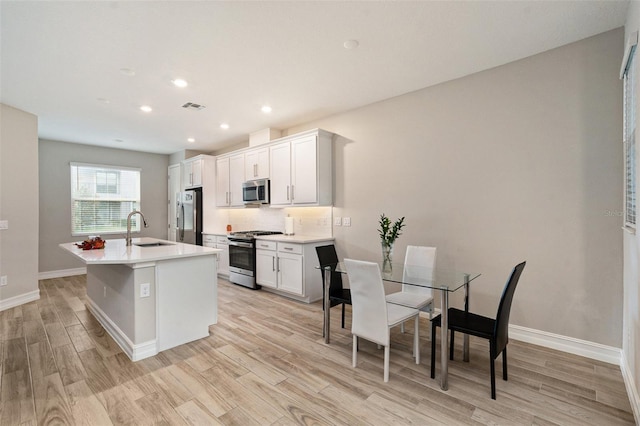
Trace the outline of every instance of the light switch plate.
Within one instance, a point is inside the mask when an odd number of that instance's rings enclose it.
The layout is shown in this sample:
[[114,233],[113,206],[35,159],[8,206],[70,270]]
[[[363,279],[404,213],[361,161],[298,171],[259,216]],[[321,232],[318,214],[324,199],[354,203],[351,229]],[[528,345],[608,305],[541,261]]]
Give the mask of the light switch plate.
[[7,276],[5,275],[0,277],[0,286],[4,286],[8,285],[8,283]]
[[0,220],[0,230],[5,230],[9,228],[8,220]]
[[343,220],[343,226],[348,227],[352,226],[351,225],[351,218],[349,217],[344,217]]
[[335,217],[334,220],[334,225],[337,226],[342,226],[342,218],[340,217]]

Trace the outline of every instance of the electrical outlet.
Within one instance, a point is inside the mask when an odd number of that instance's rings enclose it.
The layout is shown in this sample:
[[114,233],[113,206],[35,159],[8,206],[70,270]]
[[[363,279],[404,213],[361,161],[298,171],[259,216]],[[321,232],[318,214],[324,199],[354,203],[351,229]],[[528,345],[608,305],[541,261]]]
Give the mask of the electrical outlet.
[[342,226],[342,218],[340,217],[335,217],[334,220],[334,225],[337,226]]
[[140,286],[140,296],[141,298],[145,298],[150,296],[150,283],[142,283]]
[[348,227],[352,226],[351,225],[351,218],[349,217],[344,217],[343,220],[343,226]]
[[9,227],[8,220],[0,220],[0,230],[4,230],[9,229]]
[[7,286],[8,284],[7,276],[5,275],[0,277],[0,286]]

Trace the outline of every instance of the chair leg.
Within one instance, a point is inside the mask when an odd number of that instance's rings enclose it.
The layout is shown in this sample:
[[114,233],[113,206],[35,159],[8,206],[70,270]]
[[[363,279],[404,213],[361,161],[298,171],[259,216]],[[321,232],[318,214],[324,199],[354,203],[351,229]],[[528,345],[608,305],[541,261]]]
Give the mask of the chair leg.
[[342,303],[342,327],[344,330],[345,326],[345,303]]
[[419,314],[415,319],[414,341],[414,354],[416,362],[416,364],[420,364],[420,357],[419,336]]
[[490,363],[491,385],[491,397],[494,401],[496,399],[496,395],[495,374],[495,359],[497,355],[495,352],[495,348],[494,343],[492,340],[490,343]]
[[503,369],[503,380],[507,381],[507,350],[506,345],[502,353]]
[[353,341],[352,358],[352,367],[354,367],[355,369],[357,362],[357,357],[358,339],[357,337],[354,333],[353,337]]
[[432,324],[431,331],[431,378],[434,379],[435,377],[436,345],[436,323],[432,321],[431,324]]
[[454,360],[454,332],[452,329],[450,332],[450,360]]
[[390,345],[386,345],[384,349],[384,382],[388,382],[389,380],[389,365],[390,349]]

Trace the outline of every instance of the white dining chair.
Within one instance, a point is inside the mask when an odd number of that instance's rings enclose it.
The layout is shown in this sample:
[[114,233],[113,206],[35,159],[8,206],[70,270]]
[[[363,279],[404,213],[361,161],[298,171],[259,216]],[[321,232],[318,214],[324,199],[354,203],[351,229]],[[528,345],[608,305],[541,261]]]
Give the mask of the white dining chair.
[[415,320],[415,326],[413,348],[416,364],[420,364],[419,343],[419,310],[395,304],[386,303],[383,283],[378,263],[367,262],[349,259],[344,260],[349,278],[352,300],[352,323],[353,345],[352,365],[355,369],[357,362],[358,338],[360,337],[384,347],[384,382],[388,382],[389,376],[390,330],[393,326],[399,325],[412,318]]
[[[415,246],[409,245],[406,251],[403,276],[403,281],[408,282],[433,282],[435,273],[436,247]],[[401,291],[389,294],[385,297],[387,302],[420,310],[433,314],[433,298],[432,289],[415,285],[403,284]],[[402,332],[404,332],[404,325],[402,325]]]

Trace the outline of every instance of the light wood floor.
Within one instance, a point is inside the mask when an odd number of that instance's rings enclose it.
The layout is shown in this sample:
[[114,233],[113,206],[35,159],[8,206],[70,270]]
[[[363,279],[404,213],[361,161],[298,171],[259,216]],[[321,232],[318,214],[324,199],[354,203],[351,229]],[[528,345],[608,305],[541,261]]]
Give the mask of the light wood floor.
[[393,329],[390,382],[383,383],[382,352],[373,344],[361,340],[358,368],[351,368],[351,333],[340,328],[339,307],[332,310],[332,344],[324,345],[321,333],[322,312],[320,303],[306,305],[261,291],[252,291],[219,280],[219,324],[211,327],[210,337],[164,352],[146,360],[132,363],[85,308],[85,276],[40,281],[41,300],[0,312],[0,347],[1,361],[0,424],[74,424],[107,425],[112,424],[277,425],[312,424],[387,425],[391,424],[614,425],[634,423],[619,367],[515,341],[509,344],[509,382],[501,381],[501,362],[497,362],[497,402],[490,399],[487,343],[478,339],[471,342],[472,362],[463,364],[459,347],[456,361],[450,363],[449,392],[441,392],[437,382],[429,378],[430,332],[428,321],[421,322],[422,363],[416,366],[410,354],[412,334]]

